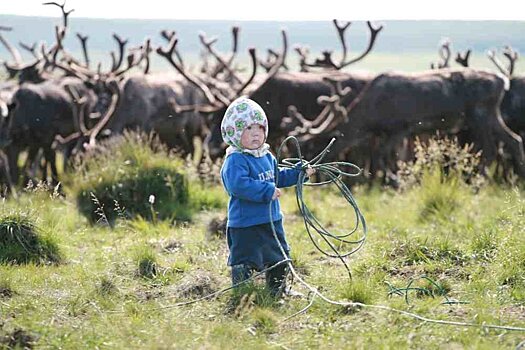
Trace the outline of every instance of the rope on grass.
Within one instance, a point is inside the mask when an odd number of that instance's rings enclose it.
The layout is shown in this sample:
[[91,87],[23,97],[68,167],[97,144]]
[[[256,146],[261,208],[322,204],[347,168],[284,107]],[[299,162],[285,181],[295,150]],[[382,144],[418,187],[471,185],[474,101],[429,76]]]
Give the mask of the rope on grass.
[[[395,295],[404,296],[407,306],[409,302],[408,296],[410,291],[416,291],[416,293],[420,293],[435,298],[437,293],[438,296],[442,296],[446,299],[441,304],[445,305],[460,304],[467,304],[470,302],[452,299],[447,296],[447,291],[438,283],[431,278],[425,275],[418,276],[420,277],[411,278],[407,286],[403,288],[394,287],[392,284],[387,281],[385,281],[389,289],[387,295],[390,297],[395,294]],[[412,284],[416,281],[422,279],[427,281],[438,290],[436,294],[432,289],[418,286],[412,288]]]

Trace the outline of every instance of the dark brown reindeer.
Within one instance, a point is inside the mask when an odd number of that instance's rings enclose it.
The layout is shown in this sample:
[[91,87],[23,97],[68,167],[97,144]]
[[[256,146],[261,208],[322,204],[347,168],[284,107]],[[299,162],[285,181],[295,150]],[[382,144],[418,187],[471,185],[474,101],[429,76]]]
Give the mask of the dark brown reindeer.
[[[53,78],[49,68],[36,48],[36,43],[31,46],[20,43],[22,47],[30,51],[35,60],[33,63],[26,64],[22,62],[21,56],[17,49],[13,46],[0,34],[0,40],[10,53],[13,59],[13,63],[4,62],[4,66],[10,79],[10,90],[2,89],[2,99],[7,105],[7,114],[3,107],[4,117],[2,121],[1,138],[2,147],[7,153],[10,166],[11,178],[17,179],[17,160],[21,149],[27,147],[27,145],[19,146],[24,142],[15,138],[15,143],[9,134],[12,121],[12,112],[16,106],[17,100],[15,96],[21,86],[32,83],[37,84],[44,82],[49,79]],[[64,5],[60,5],[55,3],[44,3],[44,5],[55,5],[60,7],[62,11],[64,25],[67,25],[67,17],[71,11],[67,12],[64,9]],[[30,150],[30,156],[26,159],[26,164],[33,162],[32,151]],[[57,44],[51,48],[47,54],[51,54],[57,48]],[[16,78],[16,83],[12,78]],[[11,28],[2,28],[6,30]]]
[[334,151],[350,149],[369,142],[371,136],[384,134],[400,139],[421,133],[431,133],[441,129],[451,134],[466,127],[476,142],[476,146],[482,150],[482,169],[496,159],[498,142],[503,142],[508,148],[512,156],[516,173],[525,178],[525,156],[521,137],[510,130],[503,121],[499,108],[507,81],[500,75],[481,70],[463,69],[443,69],[436,71],[431,71],[414,74],[388,73],[379,75],[367,85],[350,104],[341,93],[325,98],[328,102],[322,113],[325,117],[318,127],[312,127],[307,124],[299,133],[301,142],[312,142],[328,133],[336,133],[340,135]]
[[[13,63],[9,63],[8,61],[4,61],[3,65],[7,73],[8,80],[0,83],[0,134],[4,134],[8,123],[9,110],[13,108],[13,97],[19,86],[25,82],[33,82],[37,83],[45,80],[45,73],[43,68],[42,61],[35,52],[35,45],[29,47],[21,42],[20,44],[23,48],[31,50],[34,57],[35,61],[31,63],[24,63],[19,51],[2,35],[2,32],[7,32],[13,30],[10,27],[0,26],[0,42],[2,43],[13,58]],[[18,157],[18,152],[14,151],[13,148],[8,145],[5,140],[0,140],[0,168],[1,166],[0,183],[2,187],[7,189],[14,194],[16,194],[13,179],[16,183],[16,178],[12,178],[15,173],[16,162],[10,160]]]
[[[208,65],[206,69],[198,74],[194,74],[187,69],[177,48],[178,39],[173,32],[166,32],[162,35],[169,41],[165,48],[159,47],[156,51],[170,63],[180,75],[175,79],[171,77],[161,80],[155,77],[131,77],[124,87],[124,96],[136,96],[135,102],[130,101],[129,109],[133,106],[135,111],[142,110],[142,114],[130,119],[136,112],[129,111],[128,118],[118,118],[118,113],[124,113],[128,108],[119,111],[108,127],[113,130],[119,130],[135,125],[143,129],[155,131],[170,147],[183,145],[184,149],[189,153],[193,151],[192,136],[206,137],[209,133],[206,123],[208,116],[226,107],[229,103],[242,94],[250,84],[256,85],[262,84],[277,72],[278,66],[283,61],[287,46],[285,33],[283,32],[283,49],[282,58],[276,63],[276,67],[255,82],[257,63],[255,50],[249,49],[252,69],[248,77],[241,77],[233,67],[232,63],[237,51],[237,41],[238,29],[232,29],[233,45],[232,53],[227,57],[218,53],[213,46],[215,39],[208,39],[204,34],[200,35],[201,43],[211,57],[217,61],[216,65]],[[139,97],[139,93],[149,99]]]
[[[518,54],[511,47],[507,46],[503,49],[503,55],[509,61],[507,67],[497,58],[494,50],[490,50],[487,54],[489,58],[495,65],[499,71],[509,79],[510,83],[510,87],[505,93],[500,108],[503,119],[506,125],[513,131],[519,134],[523,138],[525,135],[525,81],[523,77],[514,77],[513,73]],[[497,164],[495,172],[496,176],[501,176],[502,178],[509,179],[510,171],[512,164],[508,164],[509,154],[505,152],[505,148],[499,148],[498,153]],[[470,50],[467,50],[464,55],[457,53],[456,62],[465,67],[469,67]],[[473,142],[472,137],[467,130],[459,135],[458,140],[463,143],[469,143]]]
[[[56,42],[48,51],[42,44],[39,59],[43,62],[43,66],[55,71],[53,77],[37,84],[27,82],[20,85],[13,97],[13,107],[9,114],[7,126],[2,130],[2,143],[7,145],[11,172],[14,178],[18,177],[17,159],[21,150],[28,148],[28,156],[23,171],[38,158],[39,149],[43,151],[45,162],[43,168],[43,178],[47,180],[47,165],[49,164],[53,183],[58,181],[55,160],[55,140],[72,140],[71,136],[75,131],[75,121],[73,117],[74,102],[65,86],[72,87],[85,97],[85,107],[89,112],[89,122],[93,125],[98,121],[91,117],[100,117],[101,111],[114,109],[111,104],[117,94],[111,81],[119,78],[134,65],[133,58],[128,56],[128,68],[120,68],[124,54],[124,41],[115,38],[119,43],[119,64],[114,64],[110,72],[106,73],[101,72],[99,63],[98,71],[92,71],[88,68],[87,51],[84,51],[86,65],[81,64],[68,53],[62,45],[67,29],[67,15],[72,11],[66,12],[62,6],[55,3],[47,3],[61,7],[64,19],[63,26],[55,26]],[[109,106],[101,97],[108,90],[111,94]],[[66,162],[70,152],[74,148],[66,146],[65,158]],[[108,122],[102,118],[97,122],[104,124]],[[62,72],[61,76],[55,72]]]
[[[209,89],[215,89],[223,74],[228,74],[229,65],[236,53],[238,29],[233,29],[234,47],[232,55],[225,61],[223,67],[209,67],[196,78],[187,72],[181,55],[176,48],[177,40],[175,32],[165,30],[160,33],[168,42],[167,48],[155,48],[157,53],[168,60],[173,62],[183,74],[174,75],[165,73],[161,75],[157,74],[137,75],[129,78],[123,83],[122,92],[122,102],[118,107],[103,133],[113,134],[119,134],[126,129],[139,129],[147,133],[154,132],[168,147],[177,149],[184,154],[190,154],[194,152],[193,137],[205,137],[207,130],[203,114],[197,107],[209,104],[209,98],[214,99],[218,92],[210,93]],[[202,81],[201,86],[194,84],[195,80]]]
[[[361,73],[360,74],[343,72],[342,69],[366,57],[371,51],[382,27],[375,27],[370,22],[366,22],[370,32],[370,37],[366,50],[352,58],[348,58],[348,51],[345,36],[345,30],[349,27],[349,23],[341,25],[335,20],[333,22],[338,34],[343,50],[340,61],[336,62],[332,59],[332,52],[324,51],[323,57],[311,62],[304,48],[295,48],[300,55],[302,72],[277,72],[262,84],[257,84],[247,89],[247,94],[264,108],[268,117],[271,130],[268,141],[273,147],[277,148],[279,144],[287,135],[289,131],[294,129],[300,123],[294,118],[288,118],[289,111],[296,111],[307,116],[318,115],[324,107],[317,103],[317,98],[322,95],[330,95],[331,85],[324,80],[331,77],[342,81],[342,86],[352,88],[351,97],[356,95],[373,77],[371,74]],[[221,138],[220,124],[224,111],[220,111],[214,119],[215,123],[209,141],[210,155],[214,158],[221,156],[225,147]],[[315,153],[320,146],[311,148],[309,154]],[[315,125],[316,121],[311,121]]]
[[[368,160],[371,163],[376,163],[376,167],[371,167],[370,172],[378,171],[382,171],[385,176],[383,179],[385,183],[395,184],[396,180],[396,174],[398,161],[408,161],[413,159],[414,153],[413,146],[416,138],[423,139],[434,137],[434,133],[425,135],[419,134],[410,138],[393,137],[392,135],[383,135],[381,140],[377,140],[373,144],[380,148],[380,151],[375,153],[373,159]],[[439,62],[430,64],[430,69],[437,69],[450,68],[451,64],[451,60],[453,53],[451,42],[449,38],[443,38],[439,46],[438,53],[440,58]],[[468,67],[471,50],[469,49],[463,52],[457,52],[454,61],[463,67]],[[470,140],[462,140],[466,142]]]
[[[52,182],[57,182],[58,178],[55,160],[55,139],[65,139],[73,141],[70,136],[77,131],[75,127],[78,123],[74,116],[74,101],[68,93],[66,87],[73,87],[83,95],[85,100],[85,109],[91,112],[96,105],[97,97],[93,90],[85,85],[101,84],[99,80],[95,82],[74,77],[65,77],[58,80],[49,80],[39,84],[26,83],[20,86],[13,98],[15,106],[8,119],[8,123],[3,134],[3,138],[10,147],[13,165],[20,151],[25,148],[29,149],[25,168],[37,157],[38,151],[42,148],[45,161],[50,167]],[[99,119],[97,125],[104,125],[114,109],[115,96],[120,96],[114,87],[115,83],[106,76],[104,84],[111,92],[112,96],[110,105],[106,110],[104,117]],[[47,180],[47,164],[43,169],[43,178]],[[70,151],[74,148],[68,147],[64,157],[68,159]],[[93,136],[91,136],[89,143],[93,144]],[[89,135],[95,135],[99,132],[94,132]],[[92,127],[96,130],[101,127]],[[15,176],[18,173],[11,171]],[[72,74],[73,69],[68,68]]]

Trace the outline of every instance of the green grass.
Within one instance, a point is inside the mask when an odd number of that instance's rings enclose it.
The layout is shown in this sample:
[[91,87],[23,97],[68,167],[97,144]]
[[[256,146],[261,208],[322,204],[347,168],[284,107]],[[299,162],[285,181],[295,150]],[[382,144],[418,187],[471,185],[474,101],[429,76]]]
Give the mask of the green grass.
[[[176,308],[174,304],[200,297],[228,286],[230,282],[225,238],[209,238],[206,229],[211,218],[224,215],[227,197],[219,184],[196,184],[208,198],[195,207],[191,221],[177,221],[159,217],[155,222],[142,216],[121,218],[113,227],[93,225],[79,213],[74,196],[61,197],[41,188],[23,191],[17,200],[11,199],[1,204],[0,215],[29,212],[28,216],[39,230],[51,236],[61,254],[63,264],[0,264],[0,347],[9,345],[8,339],[31,340],[36,348],[100,348],[123,349],[194,348],[381,348],[430,348],[503,349],[514,348],[525,337],[524,333],[429,324],[389,312],[367,308],[352,308],[330,305],[317,298],[305,313],[281,322],[308,304],[306,297],[278,302],[270,298],[259,279],[243,293],[229,292],[216,298]],[[339,261],[325,257],[315,249],[297,212],[293,190],[285,189],[281,203],[286,218],[284,223],[294,260],[302,277],[332,299],[388,306],[438,319],[525,327],[525,190],[489,184],[476,191],[460,189],[446,193],[448,184],[440,181],[424,181],[402,192],[385,189],[356,187],[353,192],[369,224],[369,235],[364,248],[347,260],[353,276],[351,281]],[[333,189],[310,188],[305,191],[307,203],[323,223],[332,228],[349,228],[353,223],[349,209]],[[432,290],[434,297],[422,293],[410,292],[408,306],[403,296],[389,295],[387,282],[398,288],[406,287],[412,279],[417,279],[412,285]],[[423,274],[438,282],[442,290],[418,278]],[[444,297],[469,303],[443,306]],[[436,205],[431,202],[437,196],[454,199]],[[66,183],[66,193],[72,193],[78,184]],[[295,282],[293,288],[308,296],[308,291]]]

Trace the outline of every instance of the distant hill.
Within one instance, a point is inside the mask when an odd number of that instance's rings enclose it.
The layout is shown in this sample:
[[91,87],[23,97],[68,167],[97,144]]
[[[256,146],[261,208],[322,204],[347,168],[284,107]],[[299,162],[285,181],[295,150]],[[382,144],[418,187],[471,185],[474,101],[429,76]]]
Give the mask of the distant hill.
[[[78,32],[89,35],[88,45],[93,59],[109,62],[109,51],[115,49],[115,43],[111,36],[114,32],[125,38],[129,38],[130,45],[138,45],[147,37],[151,37],[155,46],[166,44],[159,34],[162,29],[175,30],[180,40],[178,46],[183,55],[192,61],[198,58],[200,48],[198,34],[202,31],[209,35],[218,37],[217,49],[229,51],[231,43],[230,30],[233,25],[241,26],[240,41],[241,56],[246,59],[245,49],[250,46],[256,47],[261,55],[265,57],[267,48],[280,48],[280,28],[286,28],[291,46],[296,44],[307,45],[310,49],[312,57],[327,49],[339,52],[340,48],[336,32],[331,21],[315,22],[208,21],[105,19],[91,19],[70,17],[70,34],[65,43],[68,49],[79,56],[80,46],[74,34]],[[473,49],[473,62],[478,65],[490,67],[491,63],[486,58],[485,52],[489,49],[499,49],[506,45],[510,45],[520,52],[525,51],[525,21],[383,21],[384,28],[379,37],[374,51],[358,68],[377,70],[397,69],[416,70],[429,68],[430,61],[438,61],[437,48],[443,37],[451,38],[453,50]],[[12,27],[13,31],[3,34],[13,44],[20,42],[30,44],[43,41],[49,43],[54,42],[54,26],[62,21],[58,18],[13,16],[9,15],[0,15],[0,25]],[[347,41],[350,46],[350,53],[357,54],[363,50],[368,40],[368,30],[365,22],[353,22],[347,33]],[[167,65],[159,56],[153,60],[154,70],[166,69]],[[288,61],[293,67],[298,61],[297,54],[290,49]],[[0,52],[0,59],[11,59],[2,45]],[[525,64],[518,60],[518,71]]]

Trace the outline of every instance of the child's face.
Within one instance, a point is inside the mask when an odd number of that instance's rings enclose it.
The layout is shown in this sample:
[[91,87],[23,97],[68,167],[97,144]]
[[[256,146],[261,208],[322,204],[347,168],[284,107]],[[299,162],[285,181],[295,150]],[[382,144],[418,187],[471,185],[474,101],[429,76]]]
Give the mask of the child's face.
[[255,150],[261,147],[265,140],[265,128],[261,125],[257,124],[248,125],[244,130],[241,135],[241,144],[243,148],[251,150]]

